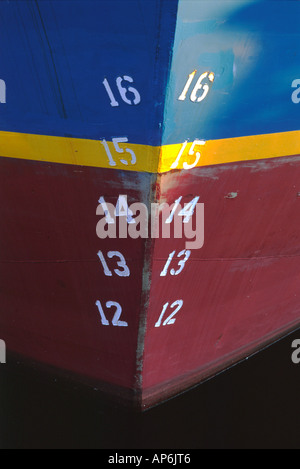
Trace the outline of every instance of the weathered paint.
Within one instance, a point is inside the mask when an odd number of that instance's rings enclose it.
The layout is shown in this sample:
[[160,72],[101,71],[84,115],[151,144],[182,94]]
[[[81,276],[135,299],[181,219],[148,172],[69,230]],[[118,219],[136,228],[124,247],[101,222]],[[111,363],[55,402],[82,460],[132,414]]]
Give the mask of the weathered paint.
[[[201,155],[200,160],[196,163],[196,167],[218,165],[228,163],[249,161],[285,157],[289,155],[296,155],[300,153],[300,131],[288,132],[223,139],[218,140],[206,141],[205,145],[197,148]],[[168,172],[174,162],[182,147],[181,144],[170,145],[162,146],[159,165],[159,173]],[[193,144],[189,142],[177,166],[177,169],[183,169],[185,163],[194,164],[195,160],[195,156],[189,156],[188,154]]]
[[[4,157],[64,164],[114,169],[128,171],[155,173],[164,173],[174,169],[174,164],[184,144],[182,143],[160,146],[141,145],[128,142],[117,144],[124,152],[118,153],[113,142],[106,141],[112,160],[112,164],[105,148],[101,141],[64,137],[6,132],[0,132],[0,155]],[[204,141],[201,148],[196,147],[195,151],[200,151],[201,156],[197,162],[194,156],[188,155],[194,142],[188,142],[175,169],[183,169],[186,164],[198,167],[235,162],[284,157],[288,155],[295,155],[300,153],[300,130],[288,132],[223,139],[210,141]],[[132,158],[126,150],[130,149],[134,154],[137,161],[132,164]]]
[[[47,1],[1,2],[0,57],[0,217],[0,292],[1,298],[0,337],[6,341],[7,350],[75,375],[81,380],[123,396],[141,407],[155,403],[196,383],[262,347],[300,323],[300,311],[298,295],[299,267],[299,113],[295,84],[300,75],[297,58],[299,2],[187,0],[92,0],[74,1]],[[186,256],[180,275],[172,275],[173,264],[161,275],[168,260],[179,262],[178,256],[185,248],[184,240],[100,240],[96,234],[98,200],[101,196],[114,205],[121,194],[127,195],[129,203],[173,202],[180,197],[187,202],[196,197],[205,205],[205,246]],[[121,252],[130,270],[130,276],[106,275],[98,255],[101,250],[105,258],[109,252]],[[122,328],[112,325],[113,303],[122,306]],[[106,321],[101,320],[98,304],[104,309]]]
[[[125,180],[122,172],[106,170],[93,170],[83,167],[64,166],[0,158],[0,195],[5,204],[1,204],[1,305],[0,326],[1,336],[6,342],[9,350],[68,371],[73,371],[85,376],[129,388],[134,388],[136,350],[140,311],[143,288],[142,274],[144,267],[144,240],[99,240],[96,235],[96,212],[99,196],[104,194],[109,202],[115,203],[120,190],[130,192],[130,200],[142,199],[146,204],[151,180],[150,176],[132,172]],[[106,277],[97,255],[100,248],[106,253],[115,247],[124,254],[131,271],[130,278]],[[95,301],[118,301],[123,307],[123,317],[131,326],[127,328],[102,327]]]
[[[0,154],[4,157],[64,164],[95,167],[102,168],[112,168],[109,158],[104,146],[99,139],[98,141],[94,140],[31,134],[26,134],[7,132],[0,132]],[[113,169],[129,171],[156,173],[158,168],[160,152],[160,147],[154,147],[145,145],[121,143],[119,146],[124,149],[124,153],[118,155],[112,141],[106,141],[113,158],[114,164]],[[127,148],[134,152],[137,162],[132,166],[130,156],[126,151]],[[127,164],[122,163],[121,160],[126,161]]]
[[[298,196],[299,182],[300,156],[287,158],[231,164],[205,168],[196,168],[189,172],[178,172],[162,175],[160,180],[161,200],[171,202],[182,196],[187,201],[198,194],[205,207],[205,242],[202,250],[193,250],[186,266],[179,276],[159,276],[171,252],[184,250],[185,240],[156,240],[154,247],[147,334],[145,341],[143,376],[143,390],[144,404],[149,405],[178,392],[252,353],[299,324],[300,315],[299,284],[300,227],[298,213],[300,200]],[[174,325],[154,328],[166,300],[171,303],[182,298],[184,303]]]
[[[299,109],[292,101],[292,82],[299,77],[299,49],[296,45],[299,41],[300,31],[298,25],[298,19],[300,15],[300,5],[298,1],[271,0],[180,0],[179,4],[173,53],[165,107],[162,145],[174,144],[197,139],[214,140],[262,134],[278,133],[299,130]],[[207,98],[201,103],[195,103],[188,99],[183,102],[178,100],[189,74],[196,69],[201,73],[208,70],[215,74],[215,79]]]

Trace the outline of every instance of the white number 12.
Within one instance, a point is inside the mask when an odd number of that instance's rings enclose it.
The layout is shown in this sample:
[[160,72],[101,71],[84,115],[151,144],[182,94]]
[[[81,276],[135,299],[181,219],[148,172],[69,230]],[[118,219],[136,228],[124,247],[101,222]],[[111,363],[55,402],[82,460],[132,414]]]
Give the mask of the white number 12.
[[[128,327],[128,323],[124,321],[120,321],[120,319],[122,312],[122,308],[120,304],[116,302],[112,301],[108,301],[106,304],[106,308],[109,309],[114,307],[116,310],[112,320],[112,325],[116,327]],[[106,317],[104,312],[100,301],[99,300],[95,303],[99,311],[102,325],[107,326],[111,325]]]
[[166,320],[162,323],[165,314],[168,307],[169,307],[169,303],[166,303],[163,307],[163,309],[158,321],[155,325],[156,328],[163,326],[169,325],[173,325],[176,321],[175,315],[179,312],[183,305],[183,300],[176,300],[171,306],[172,309],[176,307],[177,305],[177,307],[170,316],[168,316]]

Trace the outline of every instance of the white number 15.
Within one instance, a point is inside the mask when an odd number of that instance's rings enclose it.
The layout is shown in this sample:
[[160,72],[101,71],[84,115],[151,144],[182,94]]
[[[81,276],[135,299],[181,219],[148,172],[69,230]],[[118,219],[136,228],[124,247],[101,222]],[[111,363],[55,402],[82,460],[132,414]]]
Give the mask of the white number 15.
[[[206,142],[202,140],[195,140],[192,145],[190,149],[188,154],[189,156],[193,156],[194,155],[196,156],[195,161],[191,164],[189,164],[186,162],[183,163],[183,168],[186,170],[192,169],[192,168],[196,167],[201,157],[201,153],[196,151],[196,155],[195,154],[195,147],[198,146],[204,146]],[[174,163],[172,164],[171,169],[176,169],[178,166],[181,159],[189,141],[185,141],[183,144],[181,149]]]

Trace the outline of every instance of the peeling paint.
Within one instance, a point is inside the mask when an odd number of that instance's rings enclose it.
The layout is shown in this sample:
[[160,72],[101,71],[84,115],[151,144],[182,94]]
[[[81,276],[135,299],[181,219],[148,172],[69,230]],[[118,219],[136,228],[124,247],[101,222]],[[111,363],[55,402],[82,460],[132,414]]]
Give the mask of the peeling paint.
[[238,192],[230,192],[232,193],[228,193],[224,198],[230,199],[234,199],[238,197]]

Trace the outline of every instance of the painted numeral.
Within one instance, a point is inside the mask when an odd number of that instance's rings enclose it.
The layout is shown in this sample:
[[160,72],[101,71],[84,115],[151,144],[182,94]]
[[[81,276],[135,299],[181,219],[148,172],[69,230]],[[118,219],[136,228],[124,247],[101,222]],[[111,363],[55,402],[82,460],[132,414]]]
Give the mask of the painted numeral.
[[182,92],[179,98],[177,98],[181,101],[185,101],[186,97],[187,94],[192,83],[197,72],[197,70],[194,70],[188,77],[188,79]]
[[[184,207],[178,214],[178,216],[180,216],[184,217],[183,223],[189,223],[191,218],[193,215],[197,204],[200,199],[199,195],[198,197],[196,197],[190,202],[184,205]],[[183,197],[181,196],[176,200],[170,215],[166,221],[165,223],[170,224],[171,224],[174,218],[174,216],[178,208]]]
[[[135,165],[137,161],[135,153],[131,149],[127,148],[123,149],[125,148],[120,147],[119,143],[128,143],[128,138],[126,137],[119,137],[117,138],[112,138],[112,141],[116,152],[120,154],[128,153],[131,157],[131,159],[129,163],[126,159],[121,159],[120,162],[124,165]],[[117,164],[113,157],[108,144],[106,140],[104,138],[101,142],[105,149],[109,161],[109,165],[113,167],[117,165]]]
[[[137,89],[131,86],[127,85],[134,82],[132,77],[125,75],[122,77],[117,77],[116,81],[116,85],[121,98],[126,104],[131,105],[138,105],[141,101],[141,96]],[[105,77],[103,84],[110,99],[110,105],[113,107],[118,107],[119,103],[116,99],[111,87],[107,79]]]
[[118,200],[115,211],[115,216],[118,217],[127,217],[127,223],[130,224],[135,224],[135,221],[133,217],[133,212],[129,209],[126,195],[120,195],[118,199]]
[[[190,96],[190,100],[193,102],[200,103],[205,99],[209,92],[211,84],[214,82],[215,76],[213,72],[204,72],[199,78]],[[181,101],[185,101],[189,90],[196,75],[197,69],[190,74],[182,92],[178,99]],[[210,84],[202,82],[207,78]],[[202,90],[202,94],[198,95],[198,92]]]
[[[128,323],[120,320],[122,312],[122,308],[120,304],[116,302],[112,301],[108,301],[106,304],[106,309],[115,308],[115,313],[111,322],[112,325],[116,327],[128,327]],[[100,301],[99,300],[95,303],[99,311],[102,325],[106,326],[110,326],[110,323],[105,314]]]
[[[201,153],[197,151],[195,155],[195,147],[198,146],[203,146],[207,143],[203,140],[198,140],[198,139],[193,142],[188,154],[190,156],[196,156],[195,160],[191,165],[186,162],[183,163],[183,168],[186,170],[192,169],[192,168],[196,167],[201,157]],[[174,163],[172,164],[171,169],[176,169],[178,166],[186,148],[189,141],[185,141],[182,146],[180,151]]]
[[108,80],[105,78],[103,82],[103,84],[105,88],[110,99],[110,103],[112,107],[118,107],[119,105],[118,101],[116,100],[109,84]]
[[[116,207],[114,211],[115,218],[116,217],[121,217],[126,216],[127,218],[127,223],[130,224],[134,224],[136,223],[133,217],[133,212],[129,209],[126,195],[120,195],[118,199]],[[106,202],[103,196],[101,198],[100,196],[99,201],[98,201],[102,208],[104,212],[106,223],[109,224],[114,225],[115,221],[112,217]]]
[[196,206],[200,199],[199,195],[198,197],[196,197],[189,203],[184,205],[184,208],[179,212],[178,216],[184,217],[183,222],[184,223],[189,223],[192,216],[193,216]]
[[163,309],[158,321],[155,325],[156,329],[162,326],[173,325],[176,321],[176,317],[175,317],[182,307],[183,305],[183,300],[176,300],[170,307],[171,309],[175,309],[174,310],[163,322],[164,317],[169,306],[169,303],[166,303],[163,307]]
[[174,216],[178,208],[183,197],[181,195],[175,202],[172,210],[170,215],[166,221],[165,223],[167,224],[171,224],[174,218]]
[[[119,267],[119,269],[114,269],[115,274],[119,276],[120,277],[128,277],[130,276],[130,272],[129,268],[126,263],[126,261],[124,257],[120,252],[116,251],[111,251],[107,253],[107,257],[108,259],[112,259],[115,257],[119,259],[117,263],[117,267]],[[109,277],[112,277],[113,275],[107,264],[104,254],[100,251],[97,254],[102,264],[104,270],[104,274]]]
[[[170,271],[171,276],[178,276],[183,270],[187,261],[188,261],[191,255],[191,251],[189,250],[182,250],[177,256],[177,258],[180,258],[184,256],[184,259],[178,261],[179,270],[175,270],[173,267]],[[163,277],[167,276],[169,269],[170,266],[173,260],[176,253],[176,251],[173,251],[169,256],[169,257],[165,265],[163,270],[159,276]]]
[[[118,153],[122,154],[125,152],[129,153],[131,155],[131,159],[130,163],[131,165],[135,165],[137,160],[136,161],[136,156],[134,152],[131,149],[127,148],[125,149],[119,146],[120,143],[126,143],[128,142],[128,138],[126,137],[121,137],[117,138],[114,138],[112,139],[115,149]],[[127,160],[122,159],[120,160],[122,164],[127,165],[129,164]]]
[[108,224],[114,225],[115,223],[115,222],[110,213],[108,207],[104,198],[105,197],[100,197],[98,201],[102,208],[103,209],[107,225]]
[[[123,101],[129,105],[138,105],[141,101],[141,97],[138,91],[134,87],[130,86],[127,88],[123,86],[123,82],[127,82],[132,83],[135,81],[129,76],[124,75],[126,76],[120,77],[118,77],[116,81],[119,92]],[[133,100],[128,97],[128,92],[132,93],[134,96]]]

